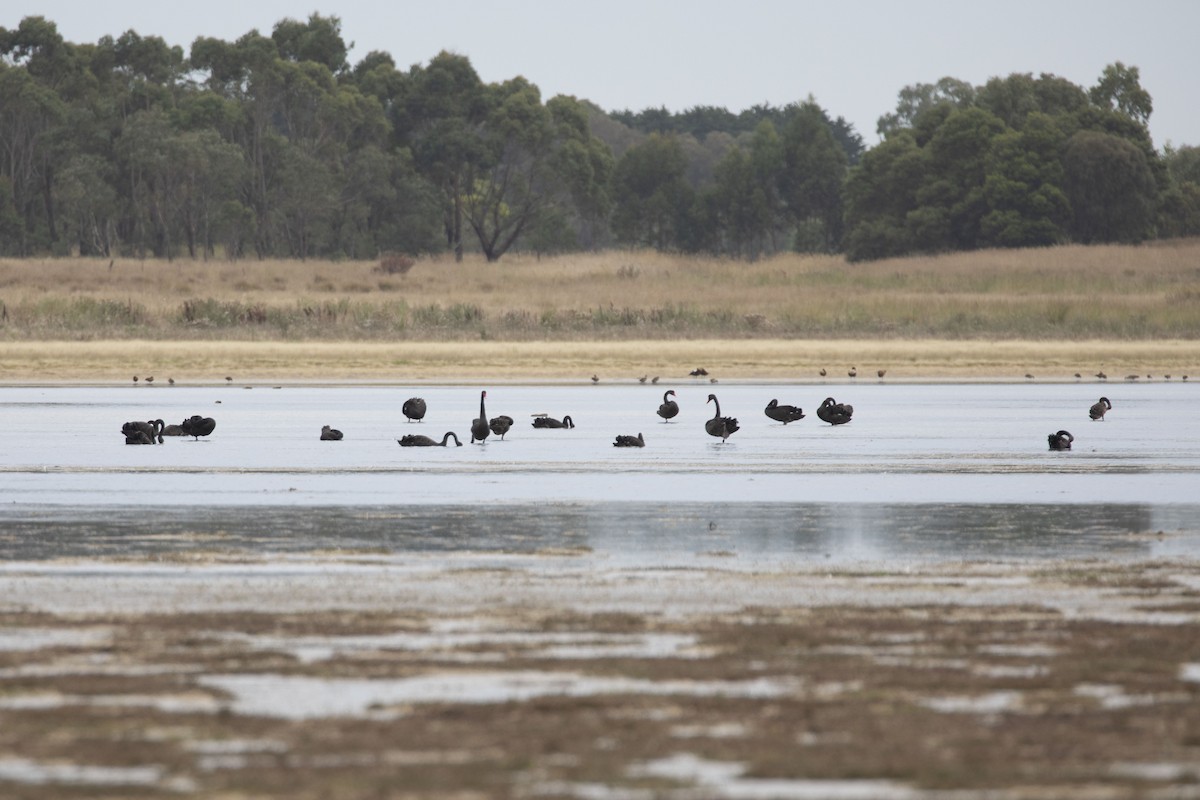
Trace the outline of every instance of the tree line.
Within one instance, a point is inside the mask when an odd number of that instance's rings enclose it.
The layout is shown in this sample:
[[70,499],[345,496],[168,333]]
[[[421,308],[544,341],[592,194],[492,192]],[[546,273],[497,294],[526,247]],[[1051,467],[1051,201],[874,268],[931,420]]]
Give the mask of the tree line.
[[1146,126],[1153,104],[1134,67],[1111,64],[1089,90],[1052,75],[1013,75],[976,87],[953,79],[905,87],[895,110],[879,119],[880,144],[867,149],[852,125],[827,113],[812,98],[782,107],[758,106],[736,114],[716,107],[607,112],[569,95],[543,99],[538,88],[522,77],[486,85],[465,56],[445,52],[403,71],[388,53],[374,51],[352,66],[337,17],[313,14],[306,20],[282,19],[267,36],[254,29],[235,41],[198,37],[188,51],[131,31],[87,45],[67,42],[45,17],[27,17],[14,29],[0,28],[0,255],[376,258],[382,253],[479,252],[492,262],[514,249],[543,253],[627,245],[749,258],[786,250],[845,253],[852,260],[963,249],[1138,240],[1200,234],[1200,149],[1188,147],[1155,151]]

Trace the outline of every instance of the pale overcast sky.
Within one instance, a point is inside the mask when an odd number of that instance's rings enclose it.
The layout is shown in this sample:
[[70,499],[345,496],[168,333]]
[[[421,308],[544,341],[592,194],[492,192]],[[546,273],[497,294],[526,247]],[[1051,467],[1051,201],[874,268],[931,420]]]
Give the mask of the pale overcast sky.
[[562,93],[590,100],[609,111],[663,106],[675,111],[698,105],[721,106],[735,112],[762,102],[778,106],[812,97],[834,117],[844,116],[870,145],[876,142],[875,120],[893,108],[900,88],[951,76],[979,86],[989,78],[1019,72],[1056,74],[1086,88],[1094,84],[1105,65],[1118,61],[1137,66],[1155,105],[1149,124],[1156,145],[1200,145],[1200,2],[1185,0],[1019,0],[987,4],[946,0],[859,0],[853,3],[801,0],[689,0],[603,0],[587,3],[558,0],[305,0],[215,0],[147,3],[131,0],[3,0],[0,26],[15,27],[24,16],[39,14],[56,22],[63,37],[74,42],[91,42],[132,29],[142,36],[157,35],[187,50],[198,35],[233,40],[255,27],[265,34],[282,18],[306,19],[312,11],[340,17],[352,64],[374,49],[390,52],[400,68],[426,62],[443,48],[468,57],[483,80],[491,83],[523,74],[549,97]]

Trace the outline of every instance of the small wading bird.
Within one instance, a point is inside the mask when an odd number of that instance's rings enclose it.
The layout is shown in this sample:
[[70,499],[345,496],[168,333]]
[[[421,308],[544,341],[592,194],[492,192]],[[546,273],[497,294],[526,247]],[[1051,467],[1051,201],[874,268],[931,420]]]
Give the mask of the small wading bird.
[[401,447],[420,447],[439,446],[446,447],[449,439],[453,438],[456,446],[462,447],[462,443],[454,432],[448,431],[444,435],[441,441],[439,442],[427,436],[418,434],[414,435],[406,435],[397,441]]
[[1071,450],[1071,446],[1074,438],[1072,434],[1064,430],[1060,430],[1055,433],[1049,434],[1048,437],[1049,450],[1054,451],[1062,451]]
[[321,430],[320,436],[320,440],[325,441],[339,441],[343,439],[343,433],[339,430],[331,428],[329,425],[324,425]]
[[644,439],[641,432],[636,437],[628,435],[617,435],[613,445],[615,447],[644,447]]
[[672,390],[667,390],[663,396],[663,400],[656,412],[665,422],[668,422],[679,414],[679,404],[673,399],[669,399],[677,394]]
[[791,422],[801,420],[805,415],[800,407],[789,405],[780,405],[777,399],[772,399],[764,409],[764,413],[771,419],[781,422],[785,425]]
[[698,377],[707,376],[708,373],[706,369],[701,367],[692,370],[689,375],[693,377]]
[[561,421],[544,414],[536,414],[532,422],[532,427],[537,428],[560,429],[569,429],[575,427],[573,420],[569,415],[564,416]]
[[1090,406],[1089,411],[1089,416],[1093,421],[1098,420],[1102,421],[1105,417],[1106,412],[1112,408],[1111,403],[1107,397],[1101,397],[1099,401]]
[[739,430],[739,424],[736,418],[721,415],[719,402],[715,394],[710,394],[707,401],[715,404],[715,416],[705,422],[705,430],[709,435],[721,438],[724,443],[730,435]]
[[822,420],[832,425],[839,425],[848,423],[852,419],[853,408],[850,404],[838,403],[831,397],[827,397],[817,410],[817,416]]
[[412,397],[404,402],[402,408],[402,413],[410,422],[415,421],[421,421],[426,414],[427,408],[426,402],[423,398],[417,397]]

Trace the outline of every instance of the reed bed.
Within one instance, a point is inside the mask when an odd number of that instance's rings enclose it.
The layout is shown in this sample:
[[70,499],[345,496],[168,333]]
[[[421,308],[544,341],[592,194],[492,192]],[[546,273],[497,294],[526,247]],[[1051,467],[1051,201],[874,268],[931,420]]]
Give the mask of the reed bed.
[[1065,247],[910,258],[850,265],[836,256],[784,255],[752,263],[624,251],[540,259],[516,256],[494,265],[474,258],[459,264],[448,258],[421,259],[403,275],[387,273],[375,262],[256,261],[0,260],[0,338],[11,340],[122,339],[338,341],[345,340],[615,340],[677,337],[724,338],[1168,339],[1197,337],[1200,327],[1200,239],[1140,246]]

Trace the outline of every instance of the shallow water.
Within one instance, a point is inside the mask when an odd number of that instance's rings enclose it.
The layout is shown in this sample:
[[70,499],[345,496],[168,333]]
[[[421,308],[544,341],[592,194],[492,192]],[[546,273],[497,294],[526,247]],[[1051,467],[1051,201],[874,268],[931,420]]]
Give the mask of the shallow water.
[[[685,551],[827,559],[1133,557],[1200,554],[1200,421],[1192,412],[1198,388],[1190,383],[1034,384],[707,384],[685,380],[672,385],[489,386],[487,412],[517,420],[506,439],[448,448],[399,448],[396,439],[407,433],[456,432],[465,443],[479,404],[479,390],[459,386],[389,387],[12,387],[0,389],[0,411],[8,432],[0,456],[0,559],[144,554],[217,546],[264,553],[371,547],[387,551],[536,551],[551,548],[586,548],[614,555]],[[126,447],[119,428],[126,420],[162,418],[170,424],[193,414],[213,416],[218,426],[208,439],[169,438],[163,446]],[[742,428],[724,443],[704,433],[710,391],[719,397],[723,414],[739,417]],[[855,406],[853,423],[833,428],[817,419],[814,409],[826,395]],[[772,397],[804,408],[809,417],[784,427],[762,411]],[[407,423],[398,409],[414,393],[426,398],[430,410],[423,424]],[[676,388],[682,412],[664,425],[654,412],[667,388]],[[1072,452],[1048,452],[1045,435],[1065,427],[1077,436]],[[532,413],[573,417],[574,430],[533,429]],[[1103,393],[1115,406],[1105,422],[1091,422],[1086,409]],[[613,448],[614,435],[642,433],[644,449]],[[318,441],[323,423],[345,431],[343,442]]]

